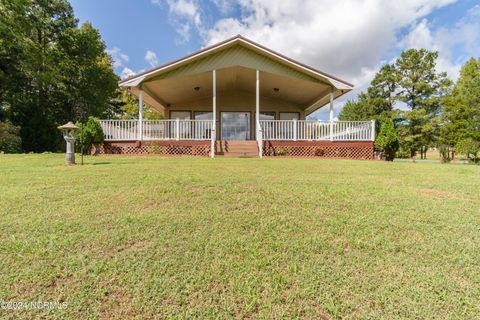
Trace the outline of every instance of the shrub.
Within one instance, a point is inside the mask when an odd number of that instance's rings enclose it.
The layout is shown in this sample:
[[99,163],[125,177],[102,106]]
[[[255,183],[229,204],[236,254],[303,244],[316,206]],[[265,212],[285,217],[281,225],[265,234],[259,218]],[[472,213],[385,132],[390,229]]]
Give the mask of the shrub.
[[288,148],[286,147],[279,147],[276,151],[276,155],[279,156],[288,156],[290,153]]
[[315,147],[314,155],[320,157],[325,155],[325,153],[326,153],[324,148],[318,147],[316,149]]
[[104,134],[99,121],[97,118],[90,116],[85,124],[77,122],[76,125],[80,128],[75,144],[78,151],[84,154],[87,154],[91,146],[97,144],[104,142]]
[[379,151],[383,152],[383,156],[386,161],[393,161],[396,153],[399,148],[399,143],[398,136],[393,123],[392,119],[386,119],[383,123],[381,127],[380,131],[375,142],[375,146]]
[[17,127],[8,122],[0,122],[0,152],[9,153],[18,153],[22,151],[22,142],[21,138],[19,134],[19,127]]
[[165,154],[167,153],[167,149],[165,146],[161,146],[153,144],[149,144],[148,147],[148,153],[151,154],[157,154],[155,155],[161,154]]
[[471,138],[467,138],[462,140],[457,143],[456,147],[456,151],[459,153],[467,156],[468,160],[476,163],[480,160],[479,156],[480,150],[480,142],[475,140]]

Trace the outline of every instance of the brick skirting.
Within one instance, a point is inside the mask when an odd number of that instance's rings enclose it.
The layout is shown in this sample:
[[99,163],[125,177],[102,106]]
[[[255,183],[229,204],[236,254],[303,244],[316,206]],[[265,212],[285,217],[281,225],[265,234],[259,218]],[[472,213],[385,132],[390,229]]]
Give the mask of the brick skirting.
[[327,158],[363,159],[374,159],[374,142],[372,141],[340,142],[340,141],[333,142],[327,141],[279,141],[271,140],[269,141],[264,141],[263,148],[264,156],[306,157]]
[[210,156],[211,143],[210,140],[194,141],[170,141],[125,141],[105,142],[98,147],[98,149],[92,148],[92,154],[102,154],[133,155],[177,155],[200,156]]

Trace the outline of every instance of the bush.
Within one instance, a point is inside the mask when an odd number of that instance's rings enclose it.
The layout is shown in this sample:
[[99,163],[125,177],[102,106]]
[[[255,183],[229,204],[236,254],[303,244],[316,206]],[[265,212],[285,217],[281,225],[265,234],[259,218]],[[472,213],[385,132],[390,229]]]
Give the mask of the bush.
[[286,147],[279,147],[276,151],[276,156],[288,156],[290,153],[288,148]]
[[475,140],[471,138],[467,138],[462,140],[457,143],[456,148],[457,153],[459,153],[465,155],[468,159],[468,160],[476,163],[480,160],[479,156],[480,150],[480,142]]
[[375,146],[379,151],[383,152],[383,156],[386,161],[393,161],[396,153],[399,148],[399,143],[398,136],[393,123],[392,119],[386,119],[383,123],[381,127],[380,131],[375,142]]
[[326,153],[324,148],[318,147],[316,149],[315,147],[314,155],[320,157],[324,156],[325,154]]
[[76,124],[80,129],[77,138],[75,142],[75,146],[78,151],[84,154],[88,153],[91,146],[97,144],[104,142],[104,134],[99,121],[97,118],[90,116],[85,124],[77,122]]
[[22,142],[21,138],[19,134],[20,129],[8,122],[0,122],[0,152],[9,153],[18,153],[22,152]]

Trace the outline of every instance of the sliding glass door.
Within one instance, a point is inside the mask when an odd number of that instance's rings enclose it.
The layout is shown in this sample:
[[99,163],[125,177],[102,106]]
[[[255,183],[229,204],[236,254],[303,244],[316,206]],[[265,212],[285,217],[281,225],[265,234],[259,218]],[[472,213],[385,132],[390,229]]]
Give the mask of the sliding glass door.
[[250,112],[221,112],[221,134],[222,140],[250,140]]

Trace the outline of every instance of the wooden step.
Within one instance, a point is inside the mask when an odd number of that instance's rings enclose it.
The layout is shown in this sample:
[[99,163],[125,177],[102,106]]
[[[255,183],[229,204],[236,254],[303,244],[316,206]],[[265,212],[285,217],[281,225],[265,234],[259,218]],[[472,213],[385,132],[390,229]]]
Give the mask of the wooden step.
[[250,140],[241,140],[237,141],[217,141],[216,148],[216,154],[221,155],[227,157],[258,157],[258,151],[257,142]]

